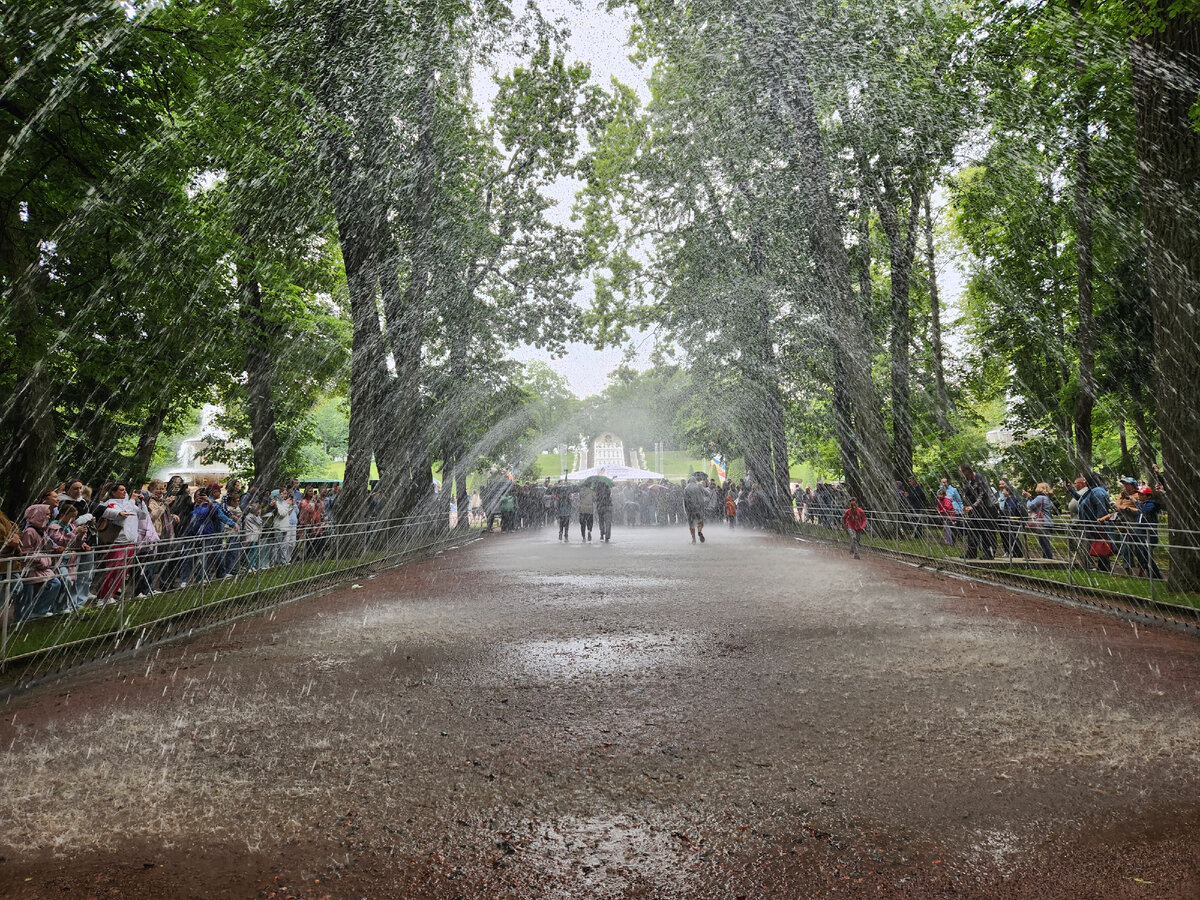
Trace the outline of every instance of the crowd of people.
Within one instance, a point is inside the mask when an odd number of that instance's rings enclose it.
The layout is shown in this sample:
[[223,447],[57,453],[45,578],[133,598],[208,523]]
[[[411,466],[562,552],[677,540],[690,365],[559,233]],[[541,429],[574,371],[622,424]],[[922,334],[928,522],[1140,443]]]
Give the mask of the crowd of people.
[[[934,537],[950,548],[962,543],[965,559],[1023,558],[1032,554],[1031,541],[1036,541],[1038,554],[1047,561],[1057,558],[1051,536],[1064,536],[1067,558],[1103,572],[1113,572],[1115,559],[1126,574],[1161,579],[1162,574],[1152,552],[1159,541],[1159,520],[1166,510],[1167,487],[1162,473],[1155,467],[1152,482],[1127,476],[1119,479],[1115,493],[1110,493],[1101,477],[1093,472],[1062,482],[1058,491],[1045,481],[1024,489],[1001,477],[993,486],[986,475],[966,463],[958,468],[958,484],[943,476],[935,486],[922,484],[915,476],[896,482],[900,513],[895,529],[912,538]],[[867,513],[861,509],[850,517],[860,527],[852,528],[843,512],[857,505],[842,485],[819,483],[816,488],[796,486],[794,498],[798,519],[825,527],[843,529],[852,534],[852,552],[857,553],[858,538],[867,529]]]
[[178,475],[166,482],[157,479],[133,490],[121,482],[107,483],[95,490],[77,479],[49,489],[14,522],[0,512],[0,560],[9,560],[4,568],[14,622],[109,604],[127,590],[140,597],[326,554],[326,530],[334,518],[340,488],[302,488],[297,480],[272,490],[253,483],[244,489],[239,480],[190,487]]
[[[326,554],[326,531],[334,522],[340,488],[302,488],[296,479],[277,489],[231,481],[192,487],[178,477],[137,488],[113,481],[95,490],[75,479],[50,488],[14,522],[0,512],[0,561],[7,559],[7,589],[16,622],[109,603],[126,590],[139,597]],[[1066,553],[1105,572],[1114,571],[1114,558],[1128,575],[1162,578],[1153,553],[1167,496],[1166,482],[1156,468],[1152,483],[1124,476],[1113,495],[1094,472],[1063,483],[1059,492],[1045,481],[1025,490],[1000,477],[994,488],[985,474],[963,464],[956,484],[945,476],[935,485],[923,485],[915,476],[896,484],[900,515],[895,528],[911,537],[935,538],[951,548],[962,542],[964,559],[1025,557],[1033,539],[1043,559],[1055,559],[1051,535],[1067,533]],[[580,483],[492,478],[472,498],[472,516],[491,532],[498,519],[501,532],[556,526],[558,540],[568,542],[576,526],[581,541],[610,541],[613,522],[624,527],[687,525],[693,542],[704,542],[704,522],[721,522],[732,528],[765,528],[773,523],[771,499],[751,480],[717,482],[699,471],[686,479],[615,483],[599,476]],[[873,516],[841,484],[818,482],[815,488],[794,486],[794,514],[800,521],[848,531],[854,556]]]
[[580,482],[553,479],[516,481],[501,475],[491,479],[472,499],[472,513],[486,523],[486,530],[493,531],[498,520],[501,532],[557,526],[559,541],[569,541],[574,524],[579,526],[581,539],[588,540],[594,525],[603,522],[604,541],[611,535],[611,523],[628,528],[693,524],[698,520],[723,522],[731,528],[766,528],[771,519],[770,503],[762,489],[750,480],[716,482],[700,471],[677,481],[666,479],[608,483],[608,479],[596,478]]

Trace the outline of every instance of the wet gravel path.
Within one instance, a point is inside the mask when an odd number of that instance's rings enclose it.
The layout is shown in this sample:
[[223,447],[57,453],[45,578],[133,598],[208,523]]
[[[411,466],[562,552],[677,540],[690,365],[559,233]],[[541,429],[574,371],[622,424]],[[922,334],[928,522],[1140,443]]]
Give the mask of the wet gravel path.
[[1,708],[0,897],[370,897],[1198,897],[1200,887],[1200,643],[1185,635],[1141,629],[1102,615],[778,538],[713,529],[707,545],[691,546],[681,529],[621,531],[611,545],[558,544],[552,532],[494,536],[342,591],[22,694]]

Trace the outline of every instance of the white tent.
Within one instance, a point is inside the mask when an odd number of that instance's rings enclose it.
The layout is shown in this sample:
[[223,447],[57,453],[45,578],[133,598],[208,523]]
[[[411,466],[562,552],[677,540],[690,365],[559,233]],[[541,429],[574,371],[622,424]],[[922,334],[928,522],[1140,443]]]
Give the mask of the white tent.
[[605,476],[614,480],[661,480],[664,476],[660,473],[619,465],[607,465],[569,473],[566,478],[571,481],[581,481],[592,476]]

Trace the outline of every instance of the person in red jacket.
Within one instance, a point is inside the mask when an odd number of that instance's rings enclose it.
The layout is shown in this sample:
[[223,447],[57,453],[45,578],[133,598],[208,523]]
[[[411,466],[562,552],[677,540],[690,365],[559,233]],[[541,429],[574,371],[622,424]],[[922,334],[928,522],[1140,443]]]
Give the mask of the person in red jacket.
[[851,551],[855,559],[860,558],[858,551],[861,536],[866,527],[866,512],[860,507],[856,498],[850,498],[848,507],[843,514],[842,521],[844,527],[850,535],[851,543]]

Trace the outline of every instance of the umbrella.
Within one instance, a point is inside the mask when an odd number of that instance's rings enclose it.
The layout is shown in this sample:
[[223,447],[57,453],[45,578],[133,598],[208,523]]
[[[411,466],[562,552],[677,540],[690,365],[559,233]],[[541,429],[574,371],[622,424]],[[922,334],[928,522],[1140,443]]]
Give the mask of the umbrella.
[[592,475],[585,479],[582,483],[586,485],[594,486],[601,483],[606,484],[610,487],[615,486],[615,481],[607,476],[601,475]]
[[558,482],[551,485],[546,489],[548,492],[553,494],[570,493],[579,490],[579,486],[574,484]]

